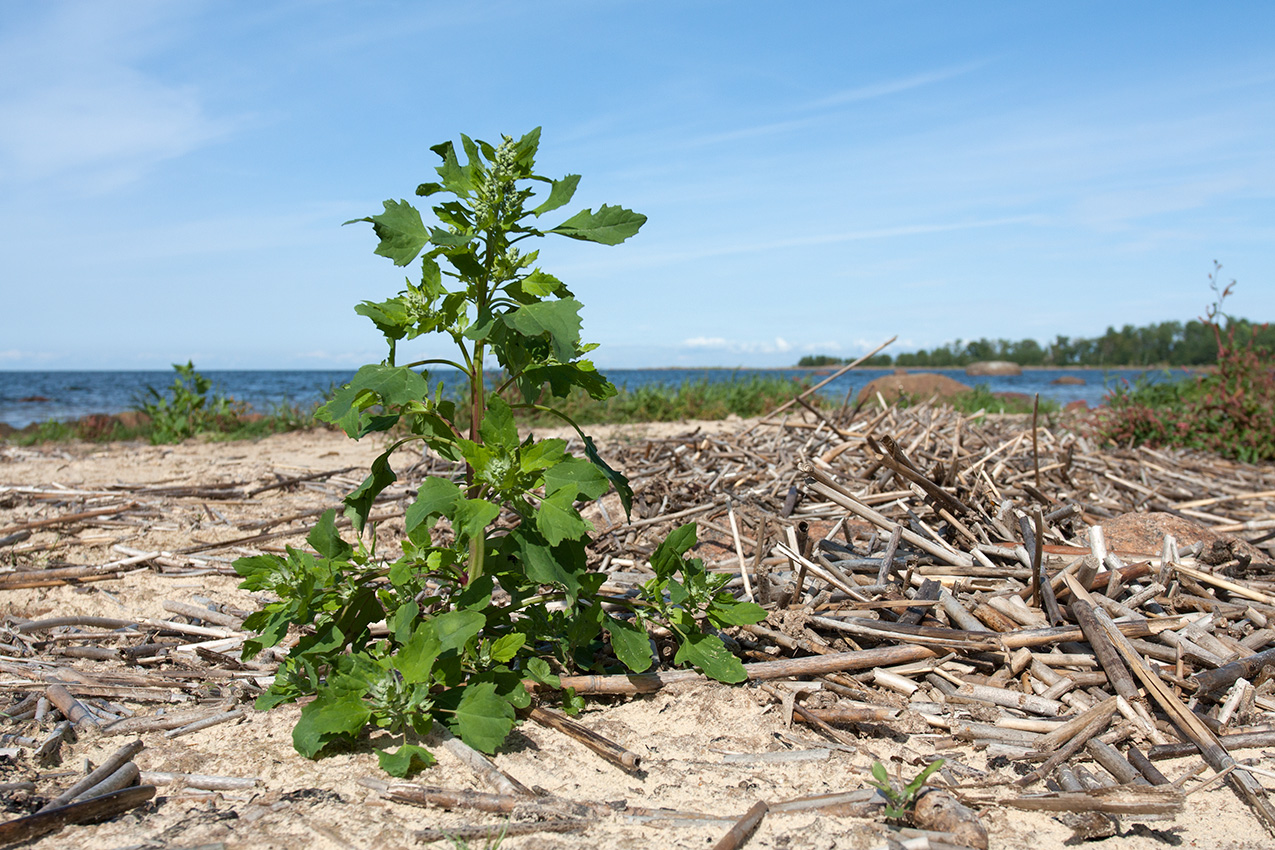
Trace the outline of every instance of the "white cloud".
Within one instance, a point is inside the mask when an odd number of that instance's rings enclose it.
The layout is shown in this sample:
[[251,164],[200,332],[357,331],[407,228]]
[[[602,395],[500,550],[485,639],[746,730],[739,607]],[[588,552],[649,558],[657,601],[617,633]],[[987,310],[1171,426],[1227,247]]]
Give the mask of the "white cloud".
[[738,354],[768,354],[785,353],[793,350],[793,345],[781,337],[776,337],[770,341],[733,341],[720,337],[696,337],[683,340],[683,346],[690,348],[718,350]]
[[47,7],[51,13],[18,26],[0,45],[0,137],[0,180],[25,181],[56,177],[73,178],[83,189],[100,190],[131,181],[155,163],[183,155],[228,133],[232,123],[207,116],[197,88],[163,82],[140,70],[153,52],[181,34],[167,18],[174,11],[163,6],[134,8],[127,14],[89,4]]

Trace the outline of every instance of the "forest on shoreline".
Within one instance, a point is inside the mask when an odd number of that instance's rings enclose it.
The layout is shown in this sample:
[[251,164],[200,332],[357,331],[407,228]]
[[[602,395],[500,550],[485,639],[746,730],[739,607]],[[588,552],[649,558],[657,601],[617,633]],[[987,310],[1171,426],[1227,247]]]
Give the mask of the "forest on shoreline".
[[[1217,363],[1218,343],[1211,325],[1199,319],[1186,322],[1168,321],[1138,327],[1128,324],[1119,329],[1109,326],[1103,336],[1092,338],[1073,338],[1059,334],[1053,342],[1043,345],[1037,340],[980,339],[975,341],[956,340],[930,350],[877,355],[864,362],[864,366],[935,367],[958,367],[977,362],[996,360],[1013,362],[1026,367],[1106,367],[1205,366]],[[1222,323],[1223,338],[1233,326],[1236,341],[1253,339],[1254,347],[1275,353],[1275,329],[1268,323],[1255,323],[1247,319],[1235,318]],[[797,363],[798,367],[837,366],[856,360],[825,355],[807,355]]]

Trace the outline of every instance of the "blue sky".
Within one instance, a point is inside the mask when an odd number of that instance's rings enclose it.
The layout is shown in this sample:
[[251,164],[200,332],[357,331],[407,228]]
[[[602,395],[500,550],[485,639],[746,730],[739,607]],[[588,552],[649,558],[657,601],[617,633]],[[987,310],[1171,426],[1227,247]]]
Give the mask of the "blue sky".
[[958,339],[1100,335],[1107,326],[1198,317],[1210,299],[1206,277],[1215,258],[1238,284],[1230,311],[1261,321],[1275,316],[1275,3],[936,3],[764,2],[15,2],[0,8],[0,369],[160,368],[192,358],[200,368],[345,368],[384,357],[381,338],[352,305],[398,292],[403,272],[376,255],[370,227],[340,222],[379,212],[384,198],[409,198],[437,163],[428,146],[463,134],[495,141],[542,125],[541,174],[583,174],[574,209],[618,203],[649,215],[641,234],[618,248],[546,239],[541,261],[584,301],[584,330],[600,367],[790,365],[806,352],[854,356],[897,334],[894,353]]

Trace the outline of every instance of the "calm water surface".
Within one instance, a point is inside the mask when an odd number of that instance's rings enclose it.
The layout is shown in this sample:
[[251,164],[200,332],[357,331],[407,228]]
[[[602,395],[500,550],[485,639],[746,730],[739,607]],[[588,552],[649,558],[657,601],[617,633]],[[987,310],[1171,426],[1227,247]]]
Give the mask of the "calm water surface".
[[[148,386],[164,392],[172,383],[176,373],[167,371],[0,371],[0,420],[18,429],[33,422],[74,419],[93,413],[115,414],[128,410],[147,395]],[[201,370],[214,383],[214,391],[248,403],[257,411],[267,412],[279,404],[297,405],[307,409],[321,402],[328,390],[349,380],[354,370],[267,370],[235,371]],[[986,384],[991,391],[1036,394],[1063,404],[1082,399],[1092,406],[1099,405],[1110,388],[1145,374],[1141,369],[1094,370],[1026,370],[1018,377],[967,377],[962,369],[915,369],[942,373],[971,386]],[[618,369],[604,371],[615,385],[633,390],[648,385],[676,387],[686,382],[726,382],[754,376],[784,376],[795,380],[821,381],[826,377],[805,369]],[[819,392],[838,402],[873,379],[893,373],[893,369],[857,369],[835,379]],[[431,384],[441,379],[449,390],[461,386],[458,372],[436,372],[431,377]],[[1146,371],[1149,380],[1177,380],[1188,374],[1184,372]],[[1051,382],[1066,374],[1086,380],[1084,385],[1056,385]]]

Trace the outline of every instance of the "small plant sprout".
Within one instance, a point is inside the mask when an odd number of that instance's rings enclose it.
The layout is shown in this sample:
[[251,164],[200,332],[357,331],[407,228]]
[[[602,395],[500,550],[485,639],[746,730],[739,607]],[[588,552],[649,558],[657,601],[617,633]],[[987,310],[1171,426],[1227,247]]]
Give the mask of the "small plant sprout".
[[873,779],[867,781],[884,795],[887,801],[884,811],[885,816],[892,820],[910,820],[918,798],[928,778],[943,765],[944,759],[937,759],[928,765],[907,784],[903,786],[901,778],[892,778],[885,767],[879,762],[874,762],[871,769]]
[[[490,754],[503,742],[530,701],[525,682],[558,689],[560,671],[624,669],[643,673],[653,662],[646,625],[657,622],[670,630],[679,647],[674,658],[722,681],[743,681],[746,671],[713,630],[762,620],[766,612],[729,594],[724,579],[686,555],[697,541],[693,524],[678,529],[650,556],[654,577],[629,600],[599,596],[605,576],[589,568],[586,548],[592,529],[577,506],[615,489],[627,515],[633,498],[627,479],[601,458],[592,440],[560,405],[574,390],[603,401],[617,392],[585,356],[595,347],[581,340],[581,303],[563,281],[541,269],[528,241],[552,235],[614,246],[637,234],[646,217],[617,205],[585,209],[550,227],[540,220],[572,201],[580,176],[551,179],[534,172],[540,130],[495,145],[461,136],[460,152],[450,141],[436,146],[438,181],[419,184],[416,195],[435,199],[431,224],[407,201],[385,200],[383,213],[364,218],[379,240],[374,253],[420,272],[396,297],[357,305],[387,340],[387,358],[364,367],[315,414],[357,438],[390,431],[389,447],[373,461],[365,481],[343,500],[354,540],[342,537],[334,511],[325,512],[307,539],[311,549],[241,558],[234,563],[245,588],[275,597],[244,624],[259,633],[243,650],[249,658],[300,627],[299,637],[258,706],[264,708],[312,694],[293,733],[294,746],[310,758],[373,730],[382,768],[399,777],[430,765],[434,757],[416,742],[439,721],[469,745]],[[371,515],[376,498],[396,481],[395,454],[410,446],[413,464],[425,450],[454,469],[422,480],[405,510],[401,557],[379,558]],[[576,429],[584,457],[568,453],[566,440],[520,438],[514,417],[521,410],[552,416]],[[459,369],[469,382],[460,405],[431,385],[430,370]],[[453,356],[419,359],[403,356],[409,345],[426,334],[450,339]],[[578,697],[567,691],[563,703],[578,708]]]

